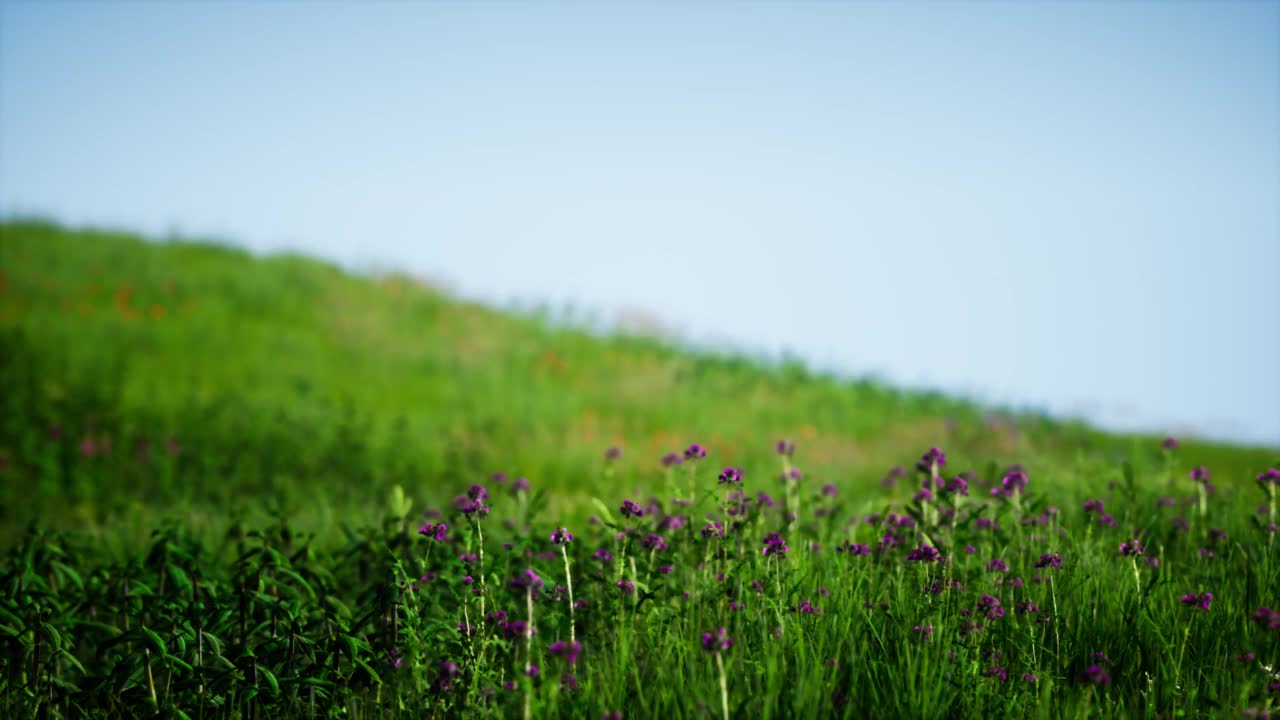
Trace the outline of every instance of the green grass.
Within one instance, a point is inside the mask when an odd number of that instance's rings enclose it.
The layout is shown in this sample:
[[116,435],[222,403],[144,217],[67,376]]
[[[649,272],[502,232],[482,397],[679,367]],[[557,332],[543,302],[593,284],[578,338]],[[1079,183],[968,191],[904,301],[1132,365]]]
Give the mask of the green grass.
[[[1280,605],[1274,539],[1255,476],[1276,463],[1278,451],[1185,440],[1178,452],[1161,451],[1159,437],[1109,435],[1079,423],[984,408],[968,401],[812,373],[798,364],[692,351],[661,340],[598,333],[458,301],[407,277],[361,277],[297,255],[259,258],[218,244],[160,241],[31,221],[0,223],[0,550],[0,713],[7,717],[162,716],[214,717],[559,716],[721,716],[718,659],[700,648],[702,633],[724,626],[736,642],[721,656],[731,717],[1225,717],[1276,705],[1263,664],[1280,665],[1280,634],[1250,620],[1257,607]],[[913,502],[916,478],[880,487],[888,468],[912,465],[933,444],[946,448],[948,474],[967,469],[971,495]],[[560,688],[565,662],[549,652],[570,624],[563,559],[547,537],[562,524],[579,536],[569,547],[575,597],[589,603],[572,616],[584,654],[573,669],[578,690]],[[546,581],[534,597],[535,638],[512,637],[487,611],[525,620],[529,596],[506,585],[531,567]],[[724,465],[742,468],[750,506],[730,516],[716,474]],[[493,513],[478,522],[449,508],[473,482],[488,485]],[[773,444],[780,436],[795,439],[805,480],[785,486]],[[695,441],[709,447],[709,458],[666,474],[658,459]],[[427,508],[442,508],[450,539],[437,543],[414,532]],[[990,496],[1014,461],[1029,469],[1026,495]],[[1189,469],[1208,465],[1218,488],[1201,510]],[[999,598],[1005,614],[968,633],[983,594]],[[1118,556],[1118,544],[1139,535],[1159,568]],[[1100,651],[1112,682],[1098,687],[1078,679]],[[532,493],[513,493],[488,478],[495,470],[530,479]],[[941,549],[949,563],[911,562],[907,551],[926,544]],[[768,532],[779,532],[791,548],[782,560],[761,553]],[[619,503],[661,498],[643,518],[623,519]],[[1104,499],[1115,528],[1080,509],[1090,496]],[[722,541],[702,538],[707,515],[734,526]],[[1213,592],[1208,613],[1181,605],[1182,594]],[[651,552],[640,545],[650,532],[662,534],[670,548]],[[1062,553],[1058,570],[1032,567],[1047,552]],[[870,544],[869,556],[835,551],[846,542]],[[887,525],[886,514],[914,517],[911,528]],[[457,662],[459,676],[444,684],[441,662]],[[626,449],[616,464],[602,458],[608,445]],[[544,670],[536,681],[521,674],[530,661]],[[885,534],[898,535],[899,547],[876,548]],[[673,504],[695,490],[697,506]],[[791,611],[804,600],[822,614]],[[998,557],[1009,571],[986,569]]]

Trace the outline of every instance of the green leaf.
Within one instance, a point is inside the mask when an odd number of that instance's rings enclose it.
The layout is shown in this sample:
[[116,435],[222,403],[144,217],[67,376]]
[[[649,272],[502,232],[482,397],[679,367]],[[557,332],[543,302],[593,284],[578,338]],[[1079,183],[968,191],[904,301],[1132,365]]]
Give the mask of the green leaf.
[[279,696],[279,682],[274,674],[265,668],[259,666],[257,670],[260,677],[265,678],[272,689],[272,696]]
[[616,524],[614,520],[611,512],[606,504],[596,497],[592,497],[591,501],[599,512],[603,521],[608,525],[612,525]]
[[144,626],[141,629],[154,646],[158,654],[162,657],[166,655],[167,653],[165,644],[160,636],[155,632]]

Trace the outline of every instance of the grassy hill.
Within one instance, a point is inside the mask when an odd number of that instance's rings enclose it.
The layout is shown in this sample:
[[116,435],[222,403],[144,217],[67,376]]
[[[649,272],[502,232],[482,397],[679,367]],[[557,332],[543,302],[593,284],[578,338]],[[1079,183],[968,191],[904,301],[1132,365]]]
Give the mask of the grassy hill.
[[[599,334],[458,301],[403,276],[362,277],[295,255],[259,258],[218,244],[160,241],[36,222],[0,223],[0,717],[98,718],[745,717],[937,718],[1268,717],[1280,699],[1280,568],[1275,450],[1120,436],[1042,417],[993,412],[962,400],[817,375],[798,365],[692,351],[655,339]],[[660,459],[695,442],[708,456],[667,472]],[[782,481],[794,461],[805,477]]]
[[[851,488],[872,488],[895,465],[909,464],[922,448],[942,444],[965,467],[1017,459],[1049,477],[1096,463],[1100,473],[1139,447],[1139,457],[1157,457],[1158,438],[1114,436],[1036,416],[992,412],[961,400],[814,374],[796,363],[767,364],[740,355],[693,352],[652,338],[597,334],[455,300],[406,276],[359,277],[313,259],[290,254],[261,257],[216,243],[144,239],[121,233],[64,228],[44,221],[11,221],[0,225],[0,459],[0,538],[11,539],[33,513],[45,523],[84,530],[144,528],[159,510],[181,514],[197,526],[214,525],[234,507],[251,513],[268,503],[311,525],[367,517],[397,483],[421,500],[444,499],[444,487],[486,477],[496,471],[528,477],[560,513],[575,513],[601,483],[602,449],[619,445],[626,454],[610,484],[655,490],[662,480],[660,456],[695,441],[707,445],[715,463],[770,468],[773,441],[786,436],[800,443],[809,477]],[[1273,451],[1188,442],[1182,454],[1188,464],[1212,464],[1223,478],[1246,479],[1275,458]],[[921,352],[947,352],[922,342]]]

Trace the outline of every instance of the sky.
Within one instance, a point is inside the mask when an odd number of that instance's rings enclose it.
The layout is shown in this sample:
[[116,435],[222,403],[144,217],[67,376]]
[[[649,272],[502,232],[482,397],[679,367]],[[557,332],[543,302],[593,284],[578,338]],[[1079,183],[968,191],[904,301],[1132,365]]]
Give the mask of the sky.
[[570,305],[606,318],[646,313],[694,343],[800,356],[819,368],[1087,419],[1110,429],[1172,432],[1280,446],[1280,2],[742,2],[738,3],[354,2],[0,2],[0,216],[43,215],[66,223],[223,238],[258,251],[301,250],[357,269],[396,268],[446,281],[458,294],[495,303]]

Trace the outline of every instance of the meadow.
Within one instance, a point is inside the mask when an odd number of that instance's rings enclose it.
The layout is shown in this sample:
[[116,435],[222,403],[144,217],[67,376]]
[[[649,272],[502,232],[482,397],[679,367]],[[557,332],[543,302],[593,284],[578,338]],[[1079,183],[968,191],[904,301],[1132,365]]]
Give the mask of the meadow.
[[[593,330],[548,310],[502,311],[466,302],[403,274],[357,275],[295,254],[259,257],[218,243],[136,237],[29,220],[0,223],[0,716],[9,717],[765,717],[1268,717],[1280,708],[1280,565],[1276,544],[1280,451],[1172,438],[1104,433],[1082,423],[809,371],[801,363],[687,348],[673,341]],[[921,327],[921,353],[971,352],[931,346]]]

